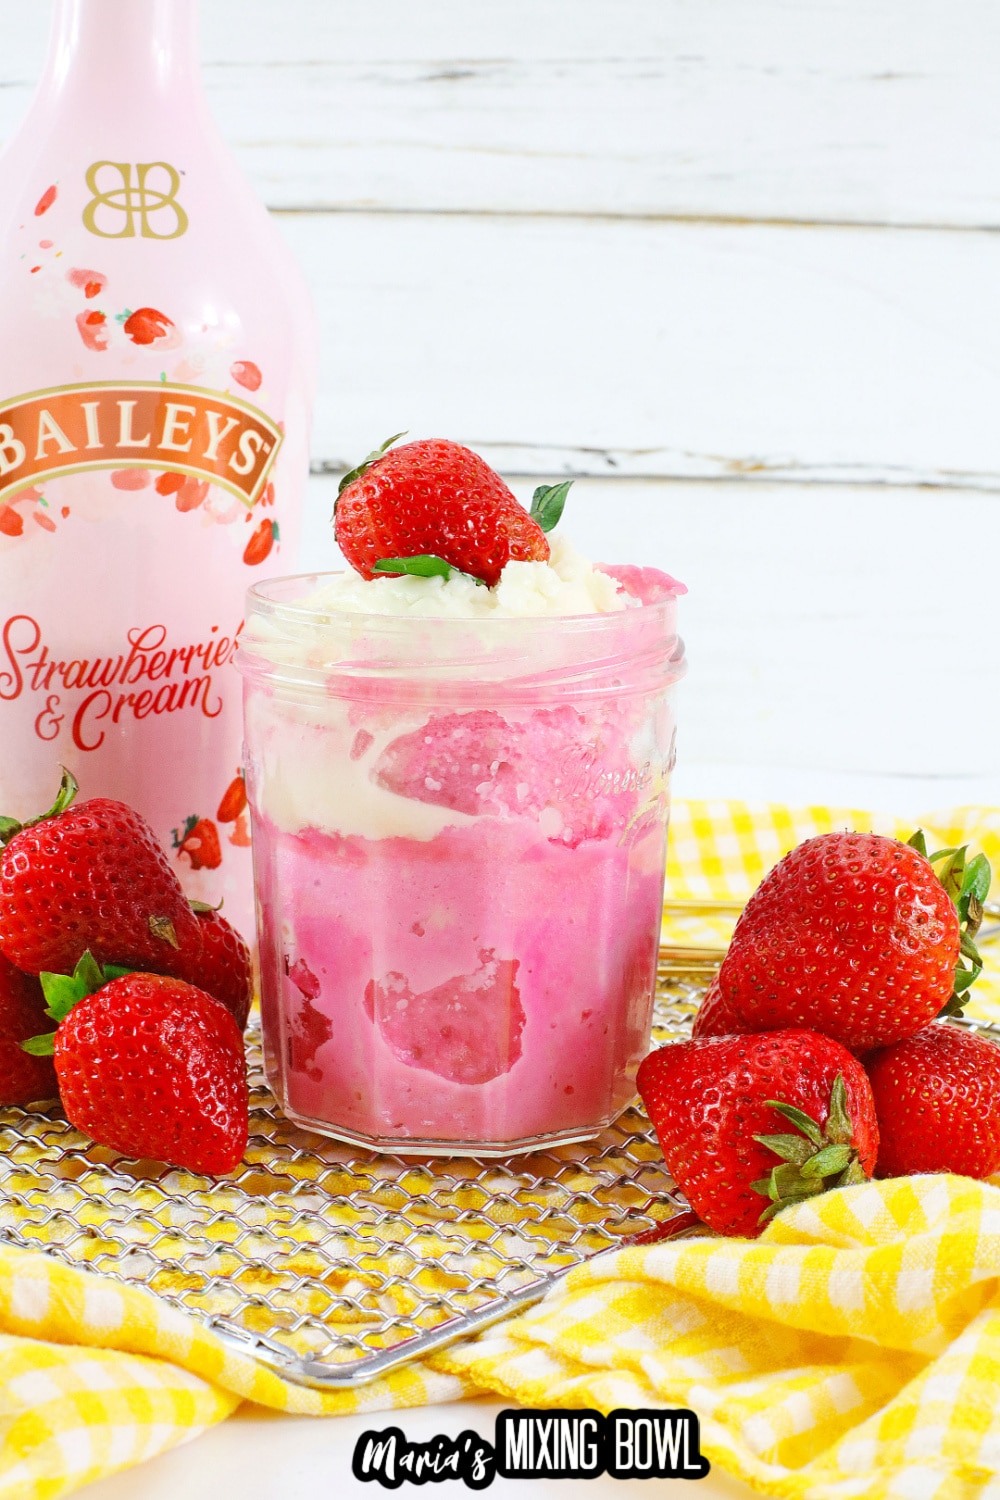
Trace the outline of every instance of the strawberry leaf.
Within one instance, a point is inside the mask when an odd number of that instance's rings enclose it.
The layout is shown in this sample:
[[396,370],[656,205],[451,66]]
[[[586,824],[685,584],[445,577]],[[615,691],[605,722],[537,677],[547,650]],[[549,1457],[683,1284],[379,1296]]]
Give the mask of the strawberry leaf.
[[801,1135],[776,1134],[774,1135],[754,1135],[754,1139],[785,1161],[800,1164],[806,1161],[812,1153],[811,1143]]
[[444,559],[432,554],[426,554],[403,558],[389,558],[381,559],[373,565],[373,571],[388,574],[427,577],[440,576],[447,580],[452,574],[468,578],[478,586],[486,586],[483,580],[451,565]]
[[85,997],[90,991],[79,987],[74,977],[44,972],[39,975],[46,1001],[45,1013],[58,1023],[67,1015],[77,1001]]
[[817,1148],[823,1144],[823,1137],[817,1124],[801,1110],[794,1106],[773,1100],[769,1100],[765,1102],[773,1108],[792,1124],[798,1128]]
[[[338,501],[345,488],[359,478],[381,458],[391,446],[407,433],[402,431],[389,438],[377,449],[368,454],[358,466],[344,475],[338,487]],[[336,512],[336,501],[333,511]]]
[[838,1073],[831,1091],[830,1107],[825,1129],[826,1137],[835,1144],[850,1145],[853,1135],[853,1126],[848,1112],[846,1088],[843,1075]]
[[52,1056],[54,1052],[54,1046],[55,1032],[35,1036],[24,1041],[20,1045],[22,1050],[31,1055],[39,1057]]
[[814,1195],[825,1190],[825,1185],[820,1177],[811,1178],[804,1175],[804,1171],[792,1163],[785,1163],[773,1170],[772,1177],[778,1200],[800,1198]]
[[982,972],[982,960],[974,940],[983,920],[985,901],[990,889],[991,869],[985,855],[979,854],[967,861],[968,846],[943,848],[927,856],[957,910],[960,924],[960,955],[954,976],[952,993],[938,1017],[961,1015],[966,999],[966,993]]
[[959,914],[963,921],[970,924],[975,923],[970,935],[974,934],[982,920],[983,906],[988,896],[991,883],[991,869],[985,854],[978,854],[966,867],[958,899]]
[[838,1174],[849,1166],[853,1153],[849,1145],[831,1143],[820,1150],[799,1168],[803,1178],[822,1178],[829,1175]]
[[403,558],[386,558],[378,560],[373,566],[373,571],[388,574],[427,577],[440,576],[447,580],[453,571],[452,567],[446,560],[434,555],[427,554]]
[[544,532],[551,532],[561,519],[569,489],[574,481],[568,480],[552,485],[542,485],[535,489],[530,510],[530,514]]
[[907,842],[908,846],[912,847],[918,851],[923,857],[928,858],[928,852],[926,840],[923,830],[918,828],[911,836]]
[[46,1003],[45,1013],[59,1024],[79,1001],[96,992],[112,979],[125,976],[135,970],[119,966],[100,966],[88,949],[82,956],[71,975],[62,975],[43,971],[39,977]]

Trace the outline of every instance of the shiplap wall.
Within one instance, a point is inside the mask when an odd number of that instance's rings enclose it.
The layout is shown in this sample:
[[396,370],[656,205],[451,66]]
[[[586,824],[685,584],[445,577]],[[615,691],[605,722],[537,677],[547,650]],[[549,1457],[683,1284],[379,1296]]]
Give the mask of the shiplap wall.
[[[1000,679],[994,655],[974,644],[989,628],[1000,535],[1000,9],[988,0],[400,0],[203,0],[204,69],[213,112],[304,265],[315,292],[324,350],[305,561],[336,562],[327,524],[338,470],[394,429],[455,436],[484,452],[528,495],[532,476],[583,475],[567,520],[593,555],[659,562],[693,586],[684,612],[692,666],[683,701],[682,765],[722,767],[712,787],[741,791],[739,766],[882,774],[1000,800]],[[0,139],[16,125],[40,66],[49,4],[0,0]],[[949,711],[975,702],[975,732],[947,733]]]

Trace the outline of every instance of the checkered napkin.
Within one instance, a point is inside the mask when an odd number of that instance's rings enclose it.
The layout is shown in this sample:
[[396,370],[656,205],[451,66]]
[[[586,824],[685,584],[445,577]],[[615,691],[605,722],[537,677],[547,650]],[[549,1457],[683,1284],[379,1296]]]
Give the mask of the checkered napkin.
[[530,1407],[689,1407],[701,1418],[701,1450],[712,1462],[760,1490],[794,1500],[996,1500],[1000,1482],[1000,1188],[955,1176],[925,1176],[836,1190],[781,1213],[756,1242],[700,1238],[620,1251],[573,1270],[558,1294],[498,1330],[436,1357],[434,1364]]
[[[437,1403],[482,1391],[533,1406],[690,1406],[702,1420],[702,1448],[711,1461],[767,1492],[807,1499],[1000,1500],[1000,1188],[956,1178],[928,1177],[844,1189],[784,1211],[757,1242],[693,1240],[617,1252],[579,1268],[537,1310],[358,1392],[321,1393],[291,1385],[230,1350],[198,1323],[146,1293],[33,1253],[0,1248],[0,1500],[47,1500],[197,1436],[245,1400],[291,1412],[321,1415]],[[681,803],[675,811],[668,881],[667,938],[675,942],[719,942],[727,935],[724,917],[677,914],[671,900],[743,900],[772,862],[803,837],[842,826],[908,835],[912,828],[850,810],[817,808],[800,811],[727,803]],[[971,809],[925,821],[929,839],[948,845],[970,840],[1000,867],[1000,810]],[[994,965],[980,983],[979,1013],[1000,1019],[1000,970]]]

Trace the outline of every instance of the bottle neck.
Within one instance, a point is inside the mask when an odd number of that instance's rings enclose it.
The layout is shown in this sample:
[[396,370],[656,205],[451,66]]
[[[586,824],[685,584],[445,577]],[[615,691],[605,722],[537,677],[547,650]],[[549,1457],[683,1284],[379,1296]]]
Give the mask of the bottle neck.
[[158,103],[169,104],[172,109],[201,100],[197,36],[198,0],[57,0],[48,54],[37,100],[45,108],[76,102],[107,113],[155,108]]

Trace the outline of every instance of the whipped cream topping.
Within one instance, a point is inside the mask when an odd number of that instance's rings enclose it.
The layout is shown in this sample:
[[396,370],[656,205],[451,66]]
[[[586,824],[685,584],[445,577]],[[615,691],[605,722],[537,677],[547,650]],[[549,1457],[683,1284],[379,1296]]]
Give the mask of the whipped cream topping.
[[448,578],[387,575],[367,581],[354,571],[334,574],[320,589],[296,602],[300,606],[321,611],[446,618],[574,616],[617,612],[640,604],[614,577],[596,567],[576,550],[566,537],[556,534],[550,537],[550,561],[508,561],[495,588],[490,589],[455,571]]

